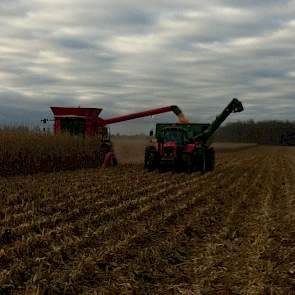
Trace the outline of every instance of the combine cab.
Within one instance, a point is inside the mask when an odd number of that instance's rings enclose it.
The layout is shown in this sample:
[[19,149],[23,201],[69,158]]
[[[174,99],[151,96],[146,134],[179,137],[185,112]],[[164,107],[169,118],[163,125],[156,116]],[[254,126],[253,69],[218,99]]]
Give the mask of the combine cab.
[[210,124],[192,124],[188,123],[182,124],[157,124],[156,127],[156,134],[155,134],[157,141],[155,145],[146,147],[145,152],[145,161],[144,166],[148,171],[152,171],[158,169],[161,171],[169,169],[173,169],[178,172],[183,171],[189,172],[198,171],[204,172],[213,170],[215,165],[215,154],[214,150],[210,145],[210,138],[229,115],[234,112],[239,112],[243,111],[243,107],[240,101],[234,98],[230,103],[216,119]]

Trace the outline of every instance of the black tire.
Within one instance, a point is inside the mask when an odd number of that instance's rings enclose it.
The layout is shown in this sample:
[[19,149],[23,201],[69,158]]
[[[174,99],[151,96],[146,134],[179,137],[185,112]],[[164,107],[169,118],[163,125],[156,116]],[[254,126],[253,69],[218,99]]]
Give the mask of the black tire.
[[174,165],[174,171],[175,173],[179,173],[183,172],[184,168],[183,170],[184,166],[183,168],[183,163],[182,159],[178,156],[179,157],[176,157]]
[[202,154],[197,150],[194,150],[192,154],[192,167],[189,168],[194,172],[197,171],[203,171],[204,167],[204,158]]
[[159,174],[160,173],[165,173],[167,170],[167,166],[166,168],[165,164],[161,163],[161,162],[160,160],[158,167]]
[[112,159],[112,166],[117,166],[118,165],[118,161],[115,155],[114,155]]
[[154,171],[157,167],[157,152],[154,146],[149,146],[145,148],[145,149],[144,168],[148,170],[149,172]]
[[182,158],[182,162],[181,160],[179,164],[180,168],[180,172],[184,171],[185,172],[189,174],[193,173],[195,171],[194,162],[194,155],[191,153],[183,153]]
[[106,154],[112,150],[112,148],[111,144],[107,143],[102,143],[99,147],[99,152],[98,157],[99,165],[101,166],[104,162]]
[[205,161],[205,171],[213,171],[215,167],[215,152],[213,148],[209,148],[206,152]]

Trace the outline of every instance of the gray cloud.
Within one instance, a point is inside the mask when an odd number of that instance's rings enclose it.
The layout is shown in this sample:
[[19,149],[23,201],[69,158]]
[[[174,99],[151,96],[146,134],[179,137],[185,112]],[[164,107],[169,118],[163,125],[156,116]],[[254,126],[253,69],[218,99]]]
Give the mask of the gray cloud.
[[[294,120],[295,42],[295,1],[238,1],[226,0],[202,1],[191,0],[185,1],[167,0],[146,2],[135,0],[82,1],[74,0],[6,0],[0,2],[0,122],[20,121],[34,123],[44,116],[50,116],[49,105],[102,107],[104,117],[173,104],[179,105],[193,121],[211,121],[232,97],[240,97],[245,105],[245,112],[232,117],[228,120],[249,119],[261,120],[270,119]],[[168,114],[153,118],[147,118],[113,126],[114,131],[125,130],[136,132],[146,131],[158,120],[174,121],[174,116]]]
[[91,49],[95,49],[95,45],[93,43],[79,39],[79,38],[64,37],[56,40],[59,45],[68,49],[75,49],[80,50]]

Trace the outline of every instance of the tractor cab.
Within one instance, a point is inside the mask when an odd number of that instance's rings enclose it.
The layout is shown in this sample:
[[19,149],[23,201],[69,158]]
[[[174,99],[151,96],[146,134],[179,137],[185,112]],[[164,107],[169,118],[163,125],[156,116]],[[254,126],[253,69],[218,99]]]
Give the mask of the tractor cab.
[[191,142],[191,140],[199,134],[200,134],[209,127],[210,124],[190,123],[185,124],[181,123],[175,123],[171,124],[167,123],[158,123],[156,126],[156,132],[155,136],[158,141],[164,143],[170,141],[174,141],[179,145],[184,145],[187,143]]
[[160,123],[156,125],[156,135],[157,143],[155,148],[161,158],[161,162],[164,163],[165,161],[165,165],[174,165],[176,157],[178,159],[178,154],[192,149],[194,145],[194,137],[201,133],[204,129],[208,128],[209,124],[183,123],[171,123],[173,124],[165,123]]
[[162,135],[161,137],[163,144],[170,142],[175,142],[177,146],[184,146],[187,141],[187,135],[185,130],[181,128],[177,127],[170,127],[172,128],[167,127],[162,130]]

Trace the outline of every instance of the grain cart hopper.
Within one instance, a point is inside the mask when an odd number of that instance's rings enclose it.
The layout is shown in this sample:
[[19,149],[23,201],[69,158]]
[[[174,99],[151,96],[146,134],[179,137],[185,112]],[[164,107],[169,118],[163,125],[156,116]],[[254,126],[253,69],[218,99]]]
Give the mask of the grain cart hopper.
[[216,119],[210,124],[193,124],[189,123],[179,124],[157,124],[155,137],[157,141],[155,145],[146,147],[145,152],[145,167],[148,171],[152,171],[156,169],[163,170],[174,168],[177,171],[185,171],[189,172],[198,171],[211,171],[214,169],[215,161],[215,153],[213,147],[210,148],[209,139],[230,114],[243,111],[243,107],[241,102],[238,99],[234,98]]
[[[168,106],[166,107],[158,108],[140,112],[132,113],[127,115],[119,116],[107,119],[104,119],[99,116],[102,110],[101,108],[63,107],[50,107],[54,115],[54,133],[66,132],[72,135],[95,136],[99,138],[100,142],[100,146],[98,147],[99,153],[99,161],[101,165],[106,163],[106,154],[110,163],[116,164],[116,159],[112,147],[109,130],[106,126],[116,123],[130,120],[145,117],[169,112],[173,112],[178,118],[179,122],[186,123],[187,121],[180,109],[176,106]],[[46,122],[47,119],[43,119],[42,122]]]

